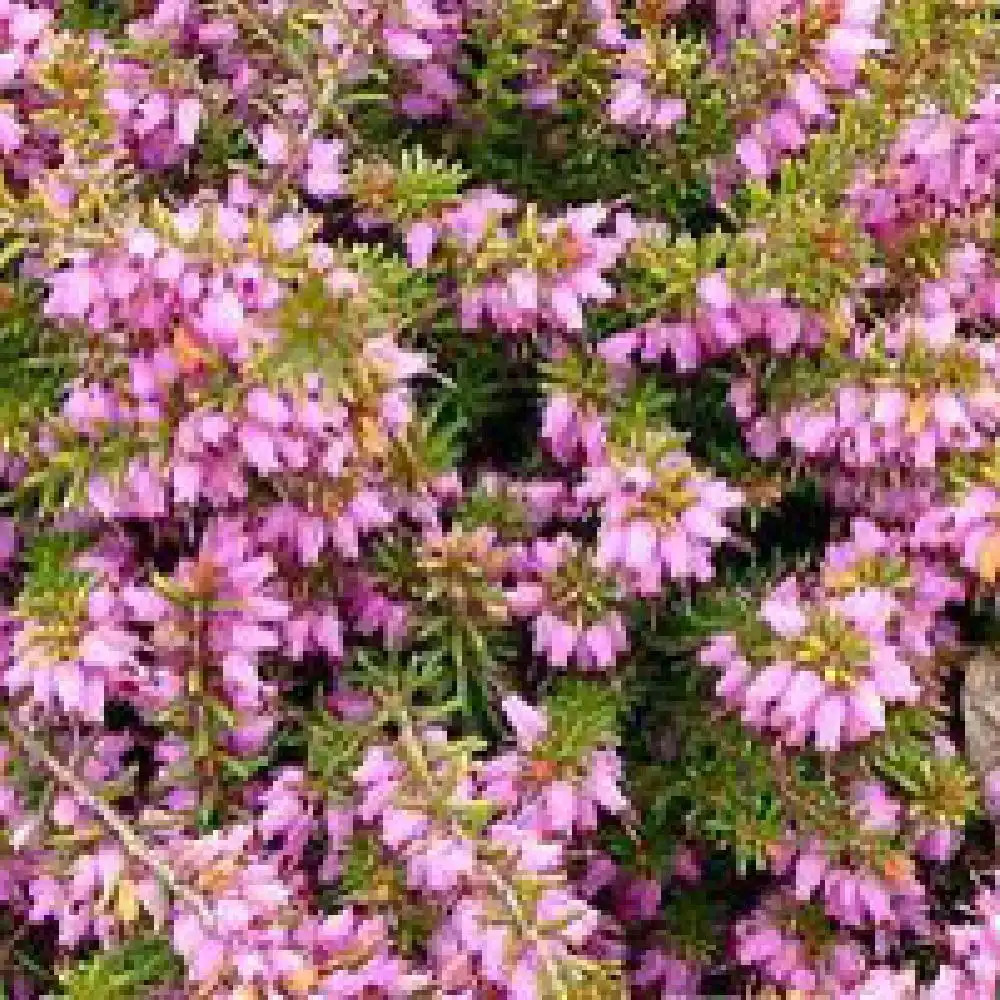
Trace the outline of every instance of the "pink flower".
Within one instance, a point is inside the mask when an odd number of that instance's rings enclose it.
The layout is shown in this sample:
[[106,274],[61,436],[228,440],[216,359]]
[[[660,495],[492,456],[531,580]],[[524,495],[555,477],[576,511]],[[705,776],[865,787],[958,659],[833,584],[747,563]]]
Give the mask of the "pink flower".
[[519,746],[525,750],[530,750],[546,732],[548,724],[544,711],[533,707],[526,702],[518,695],[511,694],[504,697],[502,704],[503,711],[509,721],[514,728]]
[[411,265],[418,268],[426,266],[433,250],[436,239],[436,232],[434,226],[428,223],[418,222],[411,225],[406,232],[406,239],[407,255]]
[[428,59],[433,51],[432,46],[414,32],[395,28],[388,28],[383,32],[389,54],[394,58],[404,61],[422,61]]
[[182,99],[178,104],[176,114],[177,140],[183,146],[190,146],[194,144],[201,119],[202,110],[200,100],[193,98]]
[[309,147],[305,177],[304,181],[308,192],[319,198],[329,198],[340,194],[343,188],[344,179],[341,159],[344,147],[337,141],[316,140]]

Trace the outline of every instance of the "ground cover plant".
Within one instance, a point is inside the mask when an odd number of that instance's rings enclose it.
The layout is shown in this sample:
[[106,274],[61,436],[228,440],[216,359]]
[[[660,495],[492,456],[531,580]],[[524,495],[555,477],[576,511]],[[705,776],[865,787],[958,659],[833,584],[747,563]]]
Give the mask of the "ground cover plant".
[[993,822],[1000,813],[1000,438],[1000,223],[1000,12],[994,0],[204,0],[0,0],[0,997],[90,1000],[601,1000],[722,996],[846,1000],[993,1000],[1000,982],[1000,889]]

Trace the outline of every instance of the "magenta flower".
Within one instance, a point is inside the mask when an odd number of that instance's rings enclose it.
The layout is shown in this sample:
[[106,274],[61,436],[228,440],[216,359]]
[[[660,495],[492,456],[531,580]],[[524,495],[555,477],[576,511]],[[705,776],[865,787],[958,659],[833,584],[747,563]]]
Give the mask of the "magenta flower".
[[[914,704],[920,695],[910,662],[913,653],[897,643],[894,623],[906,619],[898,596],[880,586],[863,586],[864,578],[844,569],[827,573],[827,586],[836,585],[832,593],[820,586],[807,591],[800,580],[791,576],[777,586],[762,604],[758,618],[769,634],[768,639],[754,637],[748,646],[737,636],[719,636],[701,652],[702,662],[722,669],[716,692],[752,726],[779,731],[790,744],[801,745],[811,738],[818,750],[833,751],[885,729],[887,707],[895,703]],[[922,618],[925,631],[934,627],[934,615]],[[882,572],[892,574],[891,565]]]

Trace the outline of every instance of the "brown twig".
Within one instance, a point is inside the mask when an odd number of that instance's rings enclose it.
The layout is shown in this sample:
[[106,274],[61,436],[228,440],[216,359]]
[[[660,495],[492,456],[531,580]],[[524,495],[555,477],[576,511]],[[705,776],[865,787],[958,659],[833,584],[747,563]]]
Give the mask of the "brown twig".
[[125,851],[151,869],[174,896],[191,906],[203,922],[209,925],[212,921],[211,911],[203,898],[180,880],[170,867],[149,848],[142,839],[114,809],[97,795],[72,769],[56,758],[41,741],[21,730],[8,714],[2,717],[2,723],[12,740],[29,756],[45,767],[54,778],[74,793],[78,801],[93,811],[117,837]]

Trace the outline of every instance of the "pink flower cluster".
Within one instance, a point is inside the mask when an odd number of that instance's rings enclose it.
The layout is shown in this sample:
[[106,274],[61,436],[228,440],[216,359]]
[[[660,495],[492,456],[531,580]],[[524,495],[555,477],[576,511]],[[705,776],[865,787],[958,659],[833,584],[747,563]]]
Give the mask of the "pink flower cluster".
[[700,654],[701,663],[721,670],[716,692],[748,725],[780,733],[783,743],[799,746],[811,741],[819,750],[833,751],[884,730],[889,706],[918,703],[921,695],[917,669],[921,659],[931,657],[943,638],[937,618],[948,600],[961,596],[961,587],[944,577],[923,577],[893,554],[890,540],[870,524],[856,523],[853,543],[833,548],[815,580],[792,576],[778,583],[765,597],[743,633],[718,635]]
[[[996,17],[958,0],[698,5],[652,0],[336,0],[330,4],[161,0],[151,5],[0,3],[0,475],[5,512],[0,525],[0,992],[25,1000],[52,993],[244,1000],[547,1000],[687,997],[768,987],[843,1000],[981,1000],[997,991],[1000,913],[973,817],[996,817],[1000,790],[993,770],[982,797],[957,740],[956,666],[1000,575],[1000,365],[995,336],[1000,304],[993,205],[1000,138]],[[806,475],[817,485],[829,531],[796,562],[780,548],[804,526],[786,519],[771,545],[757,507]],[[169,955],[161,983],[116,980],[115,960],[137,944]],[[723,382],[732,432],[705,424],[699,393]],[[966,869],[978,885],[952,891]]]

